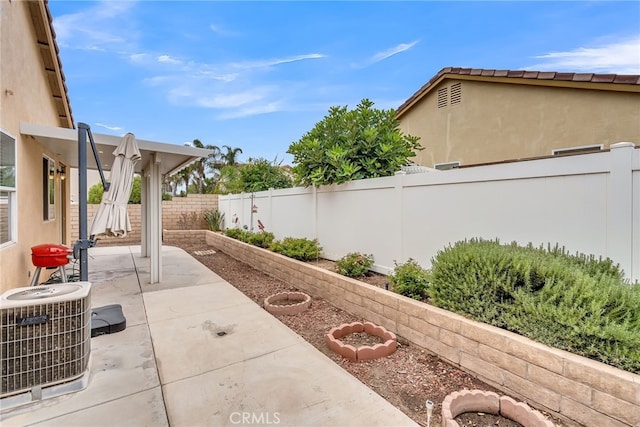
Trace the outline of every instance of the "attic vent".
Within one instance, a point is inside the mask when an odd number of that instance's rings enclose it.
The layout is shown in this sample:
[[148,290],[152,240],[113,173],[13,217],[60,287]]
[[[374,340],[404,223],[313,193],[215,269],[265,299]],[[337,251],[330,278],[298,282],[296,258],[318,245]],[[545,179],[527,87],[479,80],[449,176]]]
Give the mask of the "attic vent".
[[461,102],[462,98],[461,83],[459,82],[452,85],[451,86],[451,104],[456,104]]
[[440,108],[446,107],[448,103],[448,88],[446,87],[438,90],[437,95],[437,107]]

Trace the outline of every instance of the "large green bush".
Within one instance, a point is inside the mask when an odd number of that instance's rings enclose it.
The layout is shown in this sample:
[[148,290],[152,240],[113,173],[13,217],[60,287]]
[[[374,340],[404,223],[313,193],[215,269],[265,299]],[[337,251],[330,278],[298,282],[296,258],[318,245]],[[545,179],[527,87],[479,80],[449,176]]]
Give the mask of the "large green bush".
[[402,133],[394,109],[385,110],[374,108],[374,102],[364,98],[355,109],[348,110],[346,106],[341,107],[335,106],[330,108],[329,113],[298,141],[291,144],[287,152],[293,156],[293,171],[297,183],[304,186],[338,184],[353,180],[389,176],[400,170],[417,151],[424,148],[417,142],[420,138]]
[[640,286],[624,282],[622,271],[609,260],[603,260],[581,254],[571,255],[561,248],[523,247],[515,244],[503,245],[496,241],[471,240],[458,243],[439,252],[434,259],[428,295],[433,305],[518,333],[545,344],[586,356],[632,372],[640,372]]
[[317,241],[304,238],[296,238],[288,237],[280,241],[273,242],[269,249],[282,255],[302,261],[307,261],[319,258],[322,250]]

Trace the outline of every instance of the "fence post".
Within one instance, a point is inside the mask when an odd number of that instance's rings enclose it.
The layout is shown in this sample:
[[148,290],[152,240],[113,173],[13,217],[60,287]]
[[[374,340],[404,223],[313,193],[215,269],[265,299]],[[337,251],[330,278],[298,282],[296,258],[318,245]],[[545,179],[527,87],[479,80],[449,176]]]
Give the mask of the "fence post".
[[633,193],[632,164],[634,144],[629,142],[621,142],[610,146],[610,172],[608,184],[607,217],[607,256],[620,265],[625,272],[625,276],[633,280],[638,280],[638,272],[633,270]]
[[400,263],[405,263],[404,236],[404,205],[403,201],[404,185],[404,177],[407,173],[404,171],[395,172],[395,189],[394,193],[395,198],[394,202],[396,207],[396,220],[394,221],[396,225],[396,230],[395,235],[397,236],[395,244],[395,254],[394,258]]

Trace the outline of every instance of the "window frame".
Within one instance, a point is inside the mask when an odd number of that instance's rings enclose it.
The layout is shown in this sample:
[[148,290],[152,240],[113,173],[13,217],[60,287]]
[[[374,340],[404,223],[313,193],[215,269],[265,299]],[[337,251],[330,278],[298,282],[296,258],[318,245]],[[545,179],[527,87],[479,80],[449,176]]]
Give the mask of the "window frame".
[[46,222],[54,221],[56,218],[56,202],[55,191],[56,161],[47,155],[43,155],[42,172],[42,204],[43,221]]
[[15,136],[1,128],[0,129],[0,150],[3,141],[7,139],[11,140],[13,144],[13,170],[14,177],[13,182],[13,186],[9,186],[0,184],[0,192],[4,192],[7,193],[7,221],[8,225],[7,230],[7,240],[3,242],[0,239],[0,249],[2,249],[14,245],[18,240],[18,217],[17,213],[18,175],[18,159],[17,140]]

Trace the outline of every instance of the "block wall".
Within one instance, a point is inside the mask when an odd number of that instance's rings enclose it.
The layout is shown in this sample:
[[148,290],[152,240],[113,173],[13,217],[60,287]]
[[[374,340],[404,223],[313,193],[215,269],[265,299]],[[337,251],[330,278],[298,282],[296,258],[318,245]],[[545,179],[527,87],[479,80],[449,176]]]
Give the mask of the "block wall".
[[460,367],[507,394],[540,409],[551,412],[563,419],[586,426],[640,426],[640,376],[611,366],[544,345],[499,328],[470,320],[458,315],[367,284],[227,237],[221,234],[206,231],[205,235],[207,244],[296,287],[312,296],[323,298],[332,304],[365,320],[379,324],[456,366]]
[[[204,216],[204,212],[218,209],[218,195],[206,194],[190,194],[186,197],[175,197],[170,201],[162,201],[163,229],[170,230],[193,229],[204,230],[208,228]],[[129,204],[128,209],[132,230],[123,238],[103,235],[99,236],[99,245],[103,246],[110,245],[136,245],[141,243],[141,204]],[[79,206],[75,203],[71,208],[71,238],[74,243],[79,237]],[[90,226],[92,218],[94,217],[99,205],[88,205],[88,226]]]

